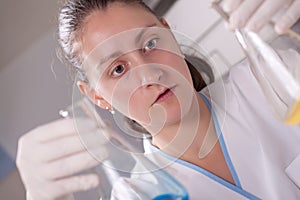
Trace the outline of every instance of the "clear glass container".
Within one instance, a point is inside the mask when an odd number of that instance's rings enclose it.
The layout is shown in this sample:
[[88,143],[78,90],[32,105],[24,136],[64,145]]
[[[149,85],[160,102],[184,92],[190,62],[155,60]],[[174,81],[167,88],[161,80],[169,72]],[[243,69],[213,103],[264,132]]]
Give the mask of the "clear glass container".
[[[64,117],[70,117],[74,119],[74,123],[82,143],[94,158],[99,161],[99,165],[91,170],[99,176],[100,184],[96,190],[101,200],[119,200],[123,199],[138,200],[189,200],[188,193],[182,185],[163,169],[158,166],[147,158],[143,152],[142,146],[138,145],[144,137],[138,138],[129,138],[120,130],[116,129],[116,124],[110,124],[113,120],[108,119],[112,117],[106,110],[99,109],[86,98],[81,95],[77,88],[74,88],[73,99],[73,103],[65,110],[60,111],[60,115]],[[96,148],[98,144],[104,146],[108,153],[108,157],[102,158],[102,151]],[[87,197],[84,192],[79,195],[80,199]]]
[[247,56],[250,67],[262,90],[276,116],[286,124],[291,125],[299,124],[300,122],[300,56],[298,52],[292,49],[284,50],[276,50],[260,38],[256,33],[244,30],[236,30],[235,33]]
[[[283,37],[288,38],[284,49],[278,49],[273,47],[259,36],[257,33],[242,29],[236,29],[235,32],[236,37],[242,48],[248,60],[249,65],[252,72],[264,94],[269,104],[271,109],[276,117],[287,125],[295,125],[300,124],[300,56],[299,52],[300,42],[300,35],[296,32],[290,29]],[[222,9],[220,5],[221,1],[217,0],[212,3],[212,7],[228,22],[229,16]],[[299,21],[297,26],[300,26]]]

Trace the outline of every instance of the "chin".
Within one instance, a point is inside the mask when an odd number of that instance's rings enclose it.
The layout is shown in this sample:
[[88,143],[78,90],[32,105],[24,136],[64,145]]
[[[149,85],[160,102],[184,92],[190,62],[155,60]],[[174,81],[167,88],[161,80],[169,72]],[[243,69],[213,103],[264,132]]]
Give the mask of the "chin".
[[181,110],[179,106],[174,107],[170,108],[168,108],[166,114],[165,125],[171,125],[180,123],[181,120],[183,116],[181,112]]

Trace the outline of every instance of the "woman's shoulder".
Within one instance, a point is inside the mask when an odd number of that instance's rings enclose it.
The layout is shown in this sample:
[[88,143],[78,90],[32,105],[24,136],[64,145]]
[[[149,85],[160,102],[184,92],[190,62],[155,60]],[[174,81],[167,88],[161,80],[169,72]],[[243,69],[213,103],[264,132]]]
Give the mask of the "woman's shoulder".
[[219,93],[224,93],[224,96],[230,97],[231,96],[237,96],[244,95],[248,96],[247,93],[251,93],[253,95],[261,95],[261,92],[257,81],[252,73],[248,63],[247,60],[242,60],[242,61],[231,67],[230,70],[214,82],[208,85],[203,91],[205,94],[214,92]]
[[251,82],[255,81],[255,80],[251,71],[248,64],[247,60],[242,60],[242,61],[238,63],[231,67],[230,68],[228,71],[219,78],[212,83],[208,84],[208,86],[202,90],[205,91],[206,91],[211,88],[218,87],[220,86],[218,85],[226,85],[238,82],[244,82],[249,79],[251,80]]
[[201,90],[201,93],[205,95],[208,98],[212,100],[217,104],[220,105],[226,103],[223,101],[227,101],[235,97],[240,95],[240,92],[242,92],[246,89],[243,88],[249,87],[249,86],[254,84],[255,86],[255,80],[249,68],[246,60],[243,60],[243,61],[234,66],[230,68],[230,70],[212,83],[208,84],[205,88]]

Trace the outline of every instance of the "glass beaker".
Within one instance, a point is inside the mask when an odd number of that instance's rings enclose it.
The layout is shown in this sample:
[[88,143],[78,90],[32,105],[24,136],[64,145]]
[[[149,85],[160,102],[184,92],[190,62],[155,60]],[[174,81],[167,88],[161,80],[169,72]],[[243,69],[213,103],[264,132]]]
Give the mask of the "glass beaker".
[[300,56],[298,52],[291,49],[282,51],[273,49],[270,45],[263,41],[256,33],[248,31],[236,30],[236,35],[239,41],[242,45],[249,61],[250,67],[273,111],[280,120],[289,125],[295,125],[300,123],[300,65],[299,67],[300,60]]
[[[108,126],[102,118],[106,118],[104,110],[101,117],[95,106],[85,97],[80,97],[79,101],[75,101],[68,109],[60,112],[61,116],[66,117],[71,116],[74,120],[75,125],[83,144],[93,157],[99,161],[99,165],[91,170],[97,173],[100,179],[100,185],[97,189],[102,200],[117,200],[121,199],[140,200],[188,200],[188,195],[184,187],[170,175],[144,156],[143,152],[136,148],[136,144],[125,139],[120,132],[113,130],[112,126]],[[93,145],[98,142],[106,148],[109,155],[107,159],[100,159],[99,152],[93,150]],[[97,131],[92,134],[88,134],[85,125],[87,120],[89,120],[94,126],[99,127]],[[83,120],[85,123],[81,123]]]
[[[300,56],[298,51],[292,49],[284,50],[275,50],[256,33],[246,30],[236,29],[235,34],[248,60],[250,68],[265,96],[273,112],[278,119],[289,125],[295,125],[300,124]],[[218,0],[212,3],[212,7],[228,22],[229,16],[222,9],[218,3],[222,2]],[[300,36],[296,33],[290,30],[287,33],[298,43]]]

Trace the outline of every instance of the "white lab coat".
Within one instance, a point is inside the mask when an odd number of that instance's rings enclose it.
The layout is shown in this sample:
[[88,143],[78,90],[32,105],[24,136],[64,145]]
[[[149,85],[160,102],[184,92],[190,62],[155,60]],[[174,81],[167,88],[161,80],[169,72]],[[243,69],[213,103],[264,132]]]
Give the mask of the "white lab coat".
[[[216,114],[228,153],[234,167],[241,186],[244,190],[253,195],[259,199],[267,199],[272,200],[281,199],[300,199],[300,126],[285,126],[275,119],[257,83],[246,64],[244,63],[232,68],[229,73],[220,80],[210,85],[201,92],[209,99],[213,101],[212,106]],[[190,167],[178,162],[172,162],[172,164],[164,168],[168,172],[174,176],[179,182],[183,184],[188,191],[191,200],[208,199],[250,199],[254,196],[245,196],[239,193],[239,188],[225,182],[223,184]],[[145,146],[146,154],[155,162],[163,165],[164,162],[169,162],[168,158],[151,154],[153,147],[150,148],[150,143],[146,141]]]

